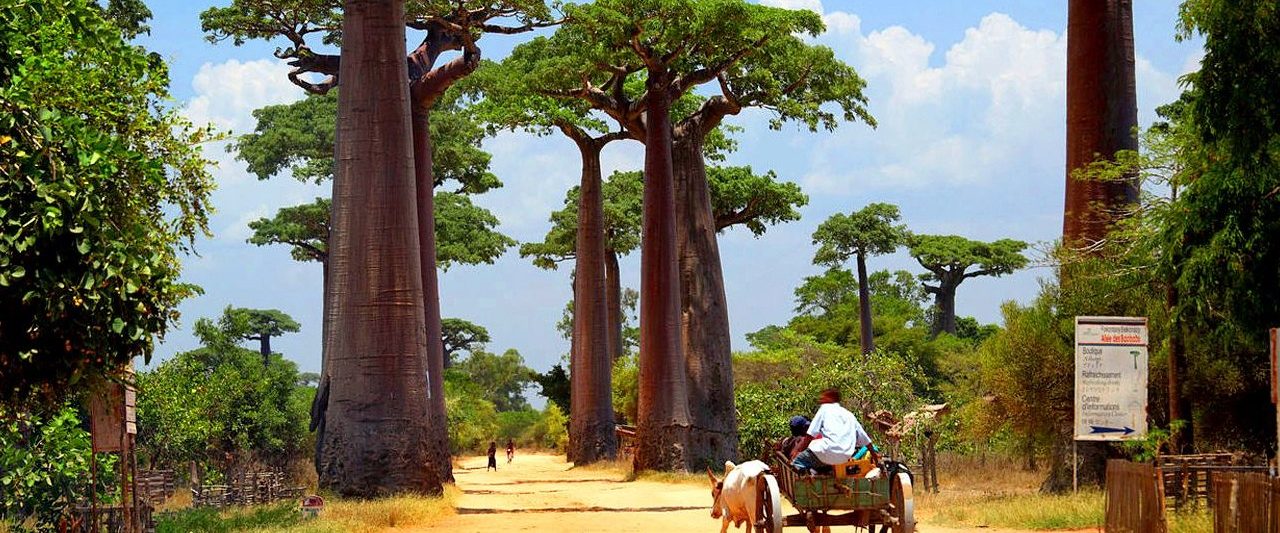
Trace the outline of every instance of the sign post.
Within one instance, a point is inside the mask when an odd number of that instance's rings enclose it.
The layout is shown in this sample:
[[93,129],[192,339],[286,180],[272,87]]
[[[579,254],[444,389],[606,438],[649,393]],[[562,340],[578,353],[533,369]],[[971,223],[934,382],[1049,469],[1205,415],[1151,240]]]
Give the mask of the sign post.
[[1147,433],[1148,332],[1147,319],[1143,317],[1096,317],[1082,316],[1076,318],[1075,347],[1075,371],[1074,440],[1079,441],[1121,441],[1142,439]]

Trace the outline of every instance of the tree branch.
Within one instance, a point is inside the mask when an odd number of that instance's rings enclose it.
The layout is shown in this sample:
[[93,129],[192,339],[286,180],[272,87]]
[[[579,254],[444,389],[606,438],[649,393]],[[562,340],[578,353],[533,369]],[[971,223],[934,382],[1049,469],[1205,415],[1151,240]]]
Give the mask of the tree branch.
[[719,64],[691,72],[675,81],[674,86],[677,94],[682,94],[692,87],[706,83],[718,77],[725,71],[751,52],[757,49],[769,40],[772,36],[764,36],[750,46],[741,49]]

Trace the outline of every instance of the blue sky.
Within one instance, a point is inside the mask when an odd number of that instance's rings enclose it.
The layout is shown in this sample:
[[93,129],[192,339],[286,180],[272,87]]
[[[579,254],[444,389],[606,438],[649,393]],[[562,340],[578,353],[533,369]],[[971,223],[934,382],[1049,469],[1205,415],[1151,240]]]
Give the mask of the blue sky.
[[[811,197],[800,221],[773,228],[760,239],[739,228],[720,238],[735,349],[747,348],[743,335],[766,325],[785,322],[792,314],[792,291],[803,277],[820,272],[812,264],[811,231],[832,213],[853,211],[871,202],[898,203],[908,226],[916,232],[955,234],[986,240],[1008,237],[1044,244],[1060,236],[1065,144],[1065,49],[1066,2],[951,0],[854,1],[763,0],[769,4],[822,11],[829,30],[818,39],[863,74],[879,128],[847,123],[833,133],[810,133],[795,126],[769,131],[765,113],[749,111],[728,121],[746,128],[729,163],[776,171],[781,178],[799,183]],[[156,350],[160,360],[197,346],[189,328],[196,318],[217,316],[226,305],[281,309],[300,321],[304,330],[273,341],[273,347],[308,371],[319,369],[321,280],[319,265],[293,262],[285,248],[248,245],[246,222],[328,194],[327,188],[299,183],[287,175],[259,182],[220,143],[206,147],[208,156],[219,163],[210,238],[197,242],[198,256],[185,258],[185,280],[201,285],[206,293],[182,304],[183,321]],[[251,110],[304,96],[284,78],[288,68],[270,56],[276,44],[214,45],[204,40],[197,14],[225,2],[151,2],[155,17],[144,43],[170,60],[173,96],[195,122],[211,122],[236,135],[253,129]],[[569,347],[553,327],[571,294],[568,270],[541,271],[512,251],[492,265],[454,267],[442,275],[442,314],[479,322],[491,331],[493,352],[516,347],[535,370],[550,368]],[[502,133],[484,144],[505,187],[474,199],[502,219],[502,231],[521,241],[540,240],[549,226],[547,217],[578,178],[577,152],[565,138]],[[1152,120],[1154,108],[1178,96],[1177,77],[1195,68],[1202,53],[1199,41],[1175,43],[1176,0],[1135,1],[1138,98],[1142,123]],[[1048,270],[1032,268],[1001,279],[971,279],[958,291],[958,311],[986,322],[998,321],[1003,300],[1029,301]],[[604,153],[605,172],[640,168],[643,149],[636,143],[614,143]],[[500,59],[525,36],[486,36],[481,43],[487,58]],[[870,268],[922,270],[901,253],[873,259]],[[623,260],[624,283],[638,286],[637,254]]]

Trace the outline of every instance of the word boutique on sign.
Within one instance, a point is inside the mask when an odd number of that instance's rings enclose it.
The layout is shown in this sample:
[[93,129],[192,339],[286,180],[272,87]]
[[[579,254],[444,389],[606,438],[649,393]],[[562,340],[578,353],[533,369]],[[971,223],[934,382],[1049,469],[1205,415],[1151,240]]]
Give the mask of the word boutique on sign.
[[1075,359],[1075,439],[1094,441],[1136,440],[1145,436],[1147,431],[1148,332],[1147,319],[1142,317],[1076,317]]

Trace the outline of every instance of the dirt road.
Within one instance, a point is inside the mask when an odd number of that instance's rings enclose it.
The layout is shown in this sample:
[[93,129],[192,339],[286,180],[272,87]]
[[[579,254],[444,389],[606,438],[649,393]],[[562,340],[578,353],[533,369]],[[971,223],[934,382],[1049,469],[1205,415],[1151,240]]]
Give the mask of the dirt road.
[[[513,464],[507,464],[501,456],[499,470],[486,472],[484,457],[464,459],[455,473],[462,495],[457,499],[457,513],[422,531],[454,532],[458,533],[524,531],[553,532],[579,532],[598,531],[612,533],[645,532],[683,533],[719,532],[720,522],[710,518],[710,488],[688,484],[645,481],[622,482],[616,472],[573,468],[560,457],[547,455],[517,455]],[[957,533],[961,531],[921,524],[917,531],[924,533]],[[1025,533],[993,528],[973,530],[989,533]],[[804,530],[792,528],[785,531],[799,533]]]

